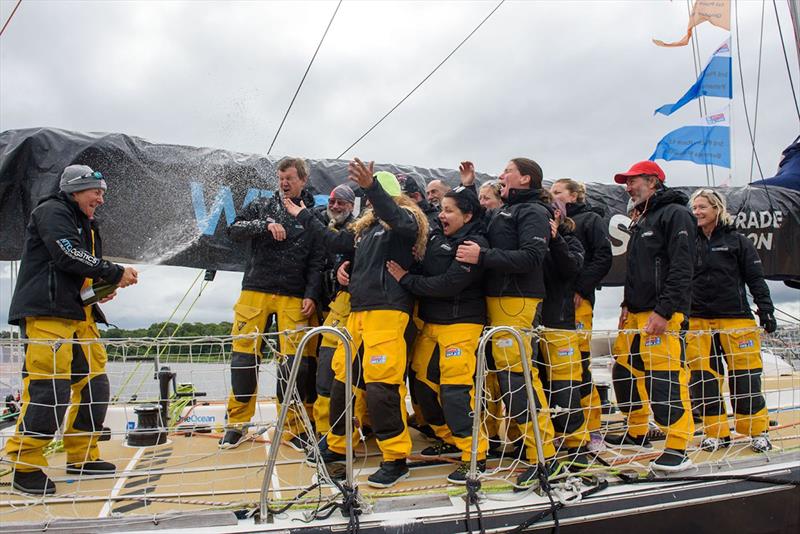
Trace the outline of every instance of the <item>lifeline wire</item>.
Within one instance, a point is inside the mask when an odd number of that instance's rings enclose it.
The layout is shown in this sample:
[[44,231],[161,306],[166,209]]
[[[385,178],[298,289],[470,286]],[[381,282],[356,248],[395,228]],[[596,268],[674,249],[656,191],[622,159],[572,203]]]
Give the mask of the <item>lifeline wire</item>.
[[466,43],[489,18],[498,10],[505,0],[501,0],[495,7],[468,35],[421,81],[405,96],[364,133],[349,146],[338,155],[336,159],[339,159],[379,125],[395,110],[401,105],[435,73],[462,45]]
[[782,30],[775,0],[773,0],[773,5],[776,17],[776,21],[778,28],[781,43],[786,66],[793,98],[793,102],[795,106],[798,118],[800,121],[800,108],[798,105],[797,98],[791,74],[791,70],[789,64],[785,44],[783,37]]
[[0,37],[3,34],[10,22],[12,18],[16,12],[22,1],[23,0],[18,0],[18,1],[8,18],[1,29],[0,30]]
[[343,0],[339,0],[337,5],[315,51],[298,86],[296,91],[287,109],[271,143],[267,152],[268,156],[270,154],[273,147],[295,101],[315,59],[330,28]]

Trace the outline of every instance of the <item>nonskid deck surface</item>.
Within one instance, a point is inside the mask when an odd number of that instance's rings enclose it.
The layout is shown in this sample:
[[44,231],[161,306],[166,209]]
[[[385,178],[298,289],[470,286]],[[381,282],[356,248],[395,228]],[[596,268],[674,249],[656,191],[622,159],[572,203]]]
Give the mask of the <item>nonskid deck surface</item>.
[[[65,457],[61,452],[50,456],[48,474],[57,482],[58,492],[52,496],[39,499],[12,490],[10,472],[0,477],[0,523],[43,523],[63,518],[98,518],[151,516],[173,512],[249,509],[257,508],[270,444],[268,432],[229,450],[218,449],[219,434],[170,435],[168,442],[159,446],[140,448],[128,447],[120,438],[101,443],[104,458],[114,461],[119,468],[115,476],[83,477],[68,475],[64,468]],[[447,483],[446,477],[454,468],[457,460],[440,459],[438,463],[423,463],[417,453],[431,443],[413,429],[414,452],[410,460],[412,467],[410,477],[389,489],[372,489],[365,479],[379,467],[381,458],[374,437],[358,447],[354,464],[359,492],[367,502],[379,503],[383,498],[409,495],[448,495],[457,497],[465,493],[464,487]],[[732,446],[712,453],[699,450],[699,435],[691,443],[690,458],[699,467],[715,465],[722,469],[753,461],[776,460],[800,449],[800,409],[770,414],[775,424],[770,433],[775,449],[765,455],[753,452],[749,446],[749,439],[735,434]],[[293,510],[311,510],[338,494],[338,489],[328,484],[299,495],[317,480],[317,470],[305,463],[305,455],[283,444],[279,449],[277,469],[271,480],[270,505],[279,509],[284,502],[296,501]],[[631,448],[609,449],[599,455],[605,464],[598,462],[586,471],[590,474],[609,476],[622,471],[631,474],[648,472],[647,464],[661,453],[664,441],[656,439],[653,449]],[[528,466],[510,457],[489,460],[487,473],[482,477],[483,491],[492,495],[513,497],[511,481]],[[607,427],[611,432],[620,427],[620,416],[607,417]]]

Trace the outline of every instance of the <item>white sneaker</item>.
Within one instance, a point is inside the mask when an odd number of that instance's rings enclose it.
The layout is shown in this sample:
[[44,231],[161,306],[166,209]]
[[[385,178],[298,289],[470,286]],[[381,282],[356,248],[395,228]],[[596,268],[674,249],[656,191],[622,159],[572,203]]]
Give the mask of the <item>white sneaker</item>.
[[753,437],[750,446],[753,451],[759,453],[765,453],[773,448],[767,433],[764,433],[760,435]]
[[726,448],[730,446],[730,437],[715,438],[713,437],[706,437],[701,441],[700,448],[707,452],[714,452],[722,448]]

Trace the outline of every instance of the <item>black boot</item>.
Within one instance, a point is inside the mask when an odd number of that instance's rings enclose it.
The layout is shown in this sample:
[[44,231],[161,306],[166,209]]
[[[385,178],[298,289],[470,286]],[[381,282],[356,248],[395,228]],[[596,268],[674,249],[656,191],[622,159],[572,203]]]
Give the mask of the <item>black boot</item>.
[[34,471],[23,471],[15,470],[13,477],[13,487],[19,491],[33,495],[39,496],[48,495],[53,495],[56,491],[56,487],[54,482],[48,478],[42,470],[38,469]]
[[100,460],[87,462],[81,464],[68,464],[66,470],[67,474],[90,475],[102,475],[113,474],[116,470],[116,466],[112,463]]

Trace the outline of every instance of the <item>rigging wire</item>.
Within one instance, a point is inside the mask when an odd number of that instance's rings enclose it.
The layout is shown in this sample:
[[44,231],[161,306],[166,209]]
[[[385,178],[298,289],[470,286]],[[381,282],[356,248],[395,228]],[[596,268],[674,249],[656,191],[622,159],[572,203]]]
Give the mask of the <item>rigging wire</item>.
[[800,107],[798,104],[797,97],[793,82],[784,40],[779,16],[778,15],[777,5],[775,0],[773,0],[773,5],[781,43],[786,66],[793,98],[793,102],[795,106],[799,122],[800,120]]
[[8,26],[12,18],[15,14],[22,1],[23,0],[18,0],[18,1],[8,18],[1,29],[0,30],[0,36],[3,36],[2,35]]
[[739,67],[739,74],[742,93],[742,100],[746,122],[751,144],[752,150],[759,172],[761,179],[763,179],[764,175],[760,163],[755,145],[753,131],[751,127],[750,118],[748,113],[745,87],[742,69],[741,52],[739,33],[738,8],[738,2],[734,2],[736,30],[736,42],[737,60]]
[[[760,97],[760,87],[763,45],[765,10],[765,3],[762,1],[761,20],[760,29],[759,50],[757,74],[757,82],[753,129],[753,140],[755,146],[755,142],[757,131],[757,127],[758,109]],[[749,183],[752,183],[754,167],[755,148],[753,147],[751,154],[750,170],[749,179]]]
[[363,134],[337,156],[336,159],[341,159],[343,155],[351,149],[370,133],[379,125],[394,111],[401,105],[415,92],[452,56],[458,51],[461,46],[465,44],[498,9],[504,4],[505,0],[501,0],[482,21],[454,48],[445,58],[406,95]]
[[[695,80],[699,78],[700,66],[699,68],[700,61],[697,38],[696,36],[697,32],[692,32],[691,40],[692,46],[692,56],[694,67]],[[701,119],[705,115],[703,107],[703,98],[701,97],[697,99]],[[706,185],[710,186],[709,164],[705,162],[706,181]],[[686,0],[688,14],[691,20],[692,12],[690,0]]]
[[319,51],[331,26],[342,3],[342,0],[339,1],[322,36],[312,57],[305,71],[293,97],[284,115],[272,141],[266,154],[269,155],[277,139],[297,97]]

